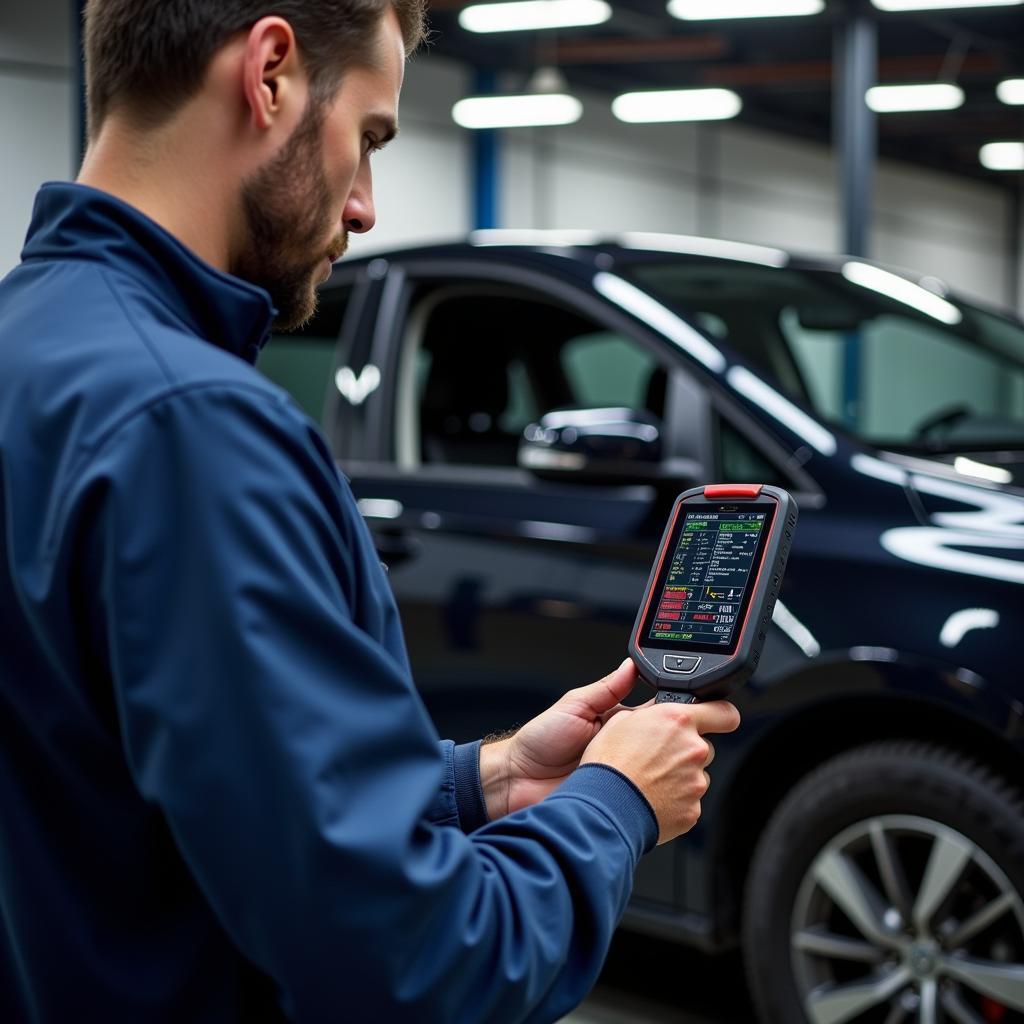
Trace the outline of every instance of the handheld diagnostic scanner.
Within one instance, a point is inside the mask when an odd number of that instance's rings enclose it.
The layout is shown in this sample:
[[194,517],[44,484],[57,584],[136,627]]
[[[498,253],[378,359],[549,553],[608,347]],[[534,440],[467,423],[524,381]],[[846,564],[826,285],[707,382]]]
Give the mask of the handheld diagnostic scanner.
[[630,639],[629,652],[642,678],[658,690],[657,702],[673,701],[688,703],[699,699],[724,697],[747,680],[757,666],[781,584],[797,520],[797,507],[791,495],[779,488],[755,483],[701,486],[682,493],[674,502]]

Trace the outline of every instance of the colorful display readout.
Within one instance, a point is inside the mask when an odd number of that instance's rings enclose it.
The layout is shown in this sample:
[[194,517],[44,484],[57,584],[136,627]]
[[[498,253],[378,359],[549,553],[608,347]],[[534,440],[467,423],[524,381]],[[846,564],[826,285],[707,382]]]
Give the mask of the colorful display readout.
[[728,646],[732,640],[745,590],[751,584],[750,577],[766,517],[765,512],[687,512],[649,633],[649,640],[664,640]]

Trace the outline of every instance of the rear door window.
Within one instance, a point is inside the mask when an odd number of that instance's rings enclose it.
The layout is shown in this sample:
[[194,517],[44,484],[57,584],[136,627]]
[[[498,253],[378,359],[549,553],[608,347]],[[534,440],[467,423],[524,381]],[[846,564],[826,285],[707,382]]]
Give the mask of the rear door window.
[[318,310],[308,324],[294,332],[273,335],[261,354],[257,366],[262,373],[287,391],[315,422],[322,422],[326,400],[337,358],[337,347],[344,319],[353,291],[352,286],[342,286],[321,293]]

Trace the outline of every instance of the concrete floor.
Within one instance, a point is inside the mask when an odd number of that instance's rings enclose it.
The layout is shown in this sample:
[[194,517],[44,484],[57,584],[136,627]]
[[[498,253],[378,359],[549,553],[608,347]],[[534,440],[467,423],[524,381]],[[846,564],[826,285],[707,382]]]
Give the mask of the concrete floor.
[[616,937],[597,987],[580,1008],[563,1020],[562,1024],[756,1024],[738,956],[707,957],[688,949],[665,942],[621,932]]

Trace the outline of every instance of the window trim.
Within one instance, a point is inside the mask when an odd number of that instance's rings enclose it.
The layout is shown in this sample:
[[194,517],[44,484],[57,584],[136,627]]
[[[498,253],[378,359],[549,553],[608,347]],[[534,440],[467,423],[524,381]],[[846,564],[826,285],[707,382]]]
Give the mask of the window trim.
[[[364,446],[360,466],[374,463],[392,466],[398,473],[409,473],[398,464],[396,410],[401,354],[413,290],[425,282],[455,279],[453,285],[501,285],[534,292],[589,319],[603,329],[617,332],[641,345],[669,374],[669,397],[664,425],[668,446],[665,463],[709,468],[715,464],[711,431],[709,386],[684,364],[684,357],[674,351],[668,341],[587,291],[586,287],[528,268],[471,261],[455,258],[422,265],[412,261],[391,266],[391,274],[396,275],[394,299],[385,310],[383,302],[368,361],[380,366],[385,383],[367,404],[367,430],[374,443]],[[514,467],[473,467],[487,469],[488,473],[506,473],[510,486],[522,480],[522,471]]]
[[780,478],[787,481],[786,487],[802,509],[824,507],[826,503],[825,493],[805,469],[805,464],[812,456],[811,450],[804,445],[791,453],[760,424],[743,409],[720,393],[716,393],[711,402],[710,428],[713,435],[713,465],[716,476],[722,472],[720,440],[717,420],[724,420],[759,454],[774,467]]

